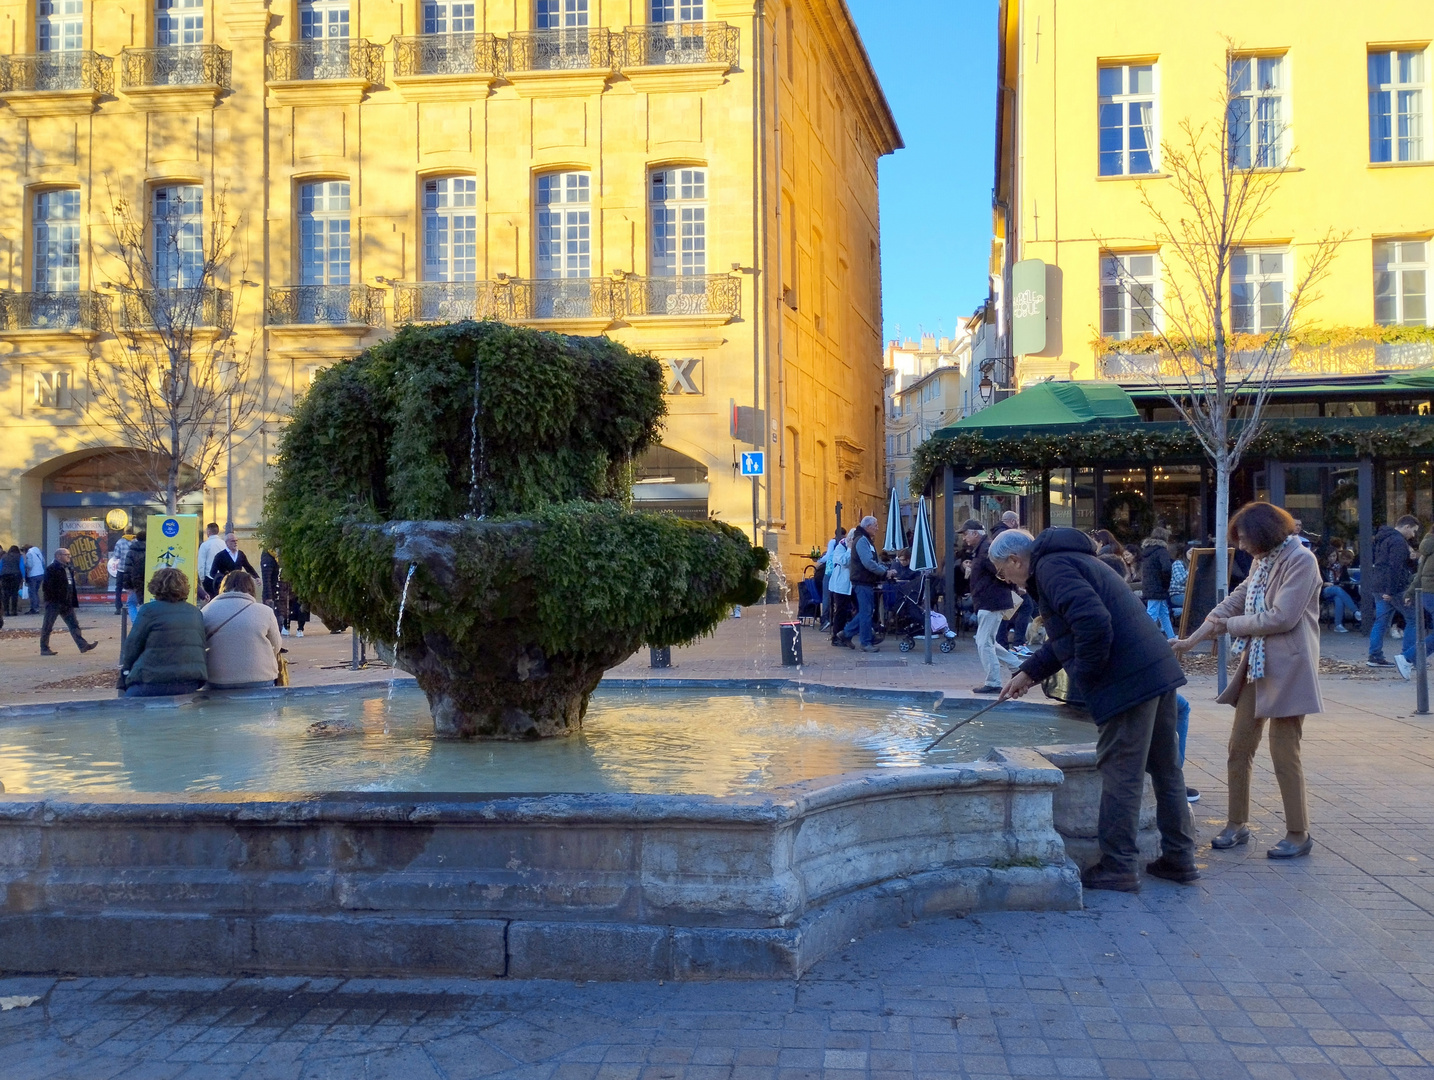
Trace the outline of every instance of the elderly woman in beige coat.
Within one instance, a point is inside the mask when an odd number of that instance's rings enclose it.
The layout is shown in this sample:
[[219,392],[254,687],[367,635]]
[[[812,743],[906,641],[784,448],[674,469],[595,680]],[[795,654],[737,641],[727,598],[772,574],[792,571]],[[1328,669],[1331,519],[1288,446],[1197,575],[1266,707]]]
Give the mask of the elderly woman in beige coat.
[[1320,650],[1319,603],[1322,581],[1317,559],[1297,538],[1294,519],[1284,510],[1266,503],[1249,503],[1230,522],[1230,539],[1255,559],[1248,577],[1227,599],[1213,609],[1197,633],[1172,645],[1181,653],[1219,634],[1230,633],[1239,665],[1218,702],[1236,706],[1228,757],[1229,814],[1227,827],[1212,840],[1212,846],[1222,850],[1247,843],[1252,765],[1266,719],[1270,724],[1270,751],[1284,806],[1287,836],[1266,853],[1273,860],[1307,856],[1314,845],[1309,833],[1307,794],[1299,750],[1304,716],[1323,711],[1318,674]]
[[278,657],[283,645],[274,610],[256,600],[253,579],[247,572],[237,570],[229,573],[223,580],[220,593],[205,606],[202,612],[207,641],[208,685],[216,689],[247,689],[274,685],[279,673]]

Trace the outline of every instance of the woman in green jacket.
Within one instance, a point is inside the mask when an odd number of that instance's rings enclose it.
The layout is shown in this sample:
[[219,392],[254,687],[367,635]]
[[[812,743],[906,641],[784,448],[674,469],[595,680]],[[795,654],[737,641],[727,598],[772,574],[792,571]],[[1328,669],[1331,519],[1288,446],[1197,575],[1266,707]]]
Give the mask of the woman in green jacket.
[[171,696],[196,692],[207,681],[206,636],[202,612],[188,601],[190,585],[184,572],[171,568],[161,568],[155,572],[148,584],[148,591],[155,599],[139,608],[136,620],[124,643],[121,656],[122,692],[125,697]]

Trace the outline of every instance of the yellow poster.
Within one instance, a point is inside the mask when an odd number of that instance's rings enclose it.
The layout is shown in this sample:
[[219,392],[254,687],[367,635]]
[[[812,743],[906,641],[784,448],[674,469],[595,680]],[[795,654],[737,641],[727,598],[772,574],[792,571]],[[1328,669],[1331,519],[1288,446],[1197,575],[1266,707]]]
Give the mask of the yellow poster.
[[198,582],[198,563],[197,554],[199,545],[200,515],[178,515],[152,514],[147,516],[145,577],[146,593],[143,600],[153,599],[147,593],[148,583],[154,572],[164,566],[181,570],[189,580],[189,602],[195,602]]

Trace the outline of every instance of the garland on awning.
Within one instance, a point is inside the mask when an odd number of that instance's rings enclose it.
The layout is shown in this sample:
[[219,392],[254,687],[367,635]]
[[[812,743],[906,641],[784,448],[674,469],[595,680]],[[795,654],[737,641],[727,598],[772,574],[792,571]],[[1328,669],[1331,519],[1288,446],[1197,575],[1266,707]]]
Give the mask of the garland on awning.
[[[986,468],[1017,468],[1035,470],[1202,463],[1207,457],[1191,429],[1177,424],[1131,424],[1112,427],[1094,427],[1047,434],[1022,429],[994,438],[978,429],[948,437],[934,437],[919,445],[913,456],[910,486],[912,494],[920,494],[950,464],[961,478]],[[1423,458],[1434,455],[1434,418],[1412,418],[1408,421],[1378,426],[1287,426],[1276,421],[1259,434],[1245,454],[1245,460],[1271,458],[1288,462],[1304,460],[1375,458]]]

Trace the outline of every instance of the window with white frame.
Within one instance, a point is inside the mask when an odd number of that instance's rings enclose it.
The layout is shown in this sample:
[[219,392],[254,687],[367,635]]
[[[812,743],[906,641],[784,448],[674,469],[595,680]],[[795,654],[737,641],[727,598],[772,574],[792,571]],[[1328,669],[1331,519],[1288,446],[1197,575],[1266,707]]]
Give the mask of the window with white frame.
[[79,51],[83,48],[83,0],[39,0],[36,9],[36,51],[44,53]]
[[423,34],[470,34],[475,32],[475,2],[448,2],[448,0],[438,0],[438,2],[426,2],[423,6]]
[[1282,249],[1239,249],[1233,253],[1231,260],[1231,327],[1236,333],[1267,334],[1279,328],[1283,322],[1287,311],[1289,289],[1288,280],[1292,260],[1289,253]]
[[675,168],[651,173],[651,225],[652,231],[651,274],[655,276],[683,276],[706,274],[706,185],[705,168]]
[[156,0],[155,13],[155,46],[162,47],[196,46],[204,43],[204,0]]
[[476,212],[476,178],[462,176],[453,176],[425,180],[423,187],[424,280],[455,282],[476,280],[477,217]]
[[1375,320],[1378,325],[1430,326],[1428,300],[1429,242],[1422,239],[1374,241]]
[[571,29],[586,28],[589,24],[589,0],[536,0],[536,25],[538,29]]
[[537,277],[542,278],[588,278],[591,271],[591,235],[590,176],[585,171],[542,174],[537,179]]
[[1153,64],[1101,66],[1098,73],[1099,173],[1103,176],[1152,174],[1156,170],[1158,141],[1156,124],[1157,65]]
[[299,189],[300,284],[305,286],[348,285],[350,281],[350,183],[335,180],[302,184]]
[[203,282],[205,257],[203,247],[203,192],[199,185],[168,185],[154,188],[152,198],[152,232],[154,248],[155,285],[160,288],[198,288]]
[[1286,90],[1287,66],[1284,56],[1254,56],[1232,58],[1229,74],[1230,99],[1228,120],[1230,160],[1236,169],[1277,168],[1285,165],[1288,154]]
[[300,36],[302,40],[318,40],[334,38],[347,39],[350,35],[350,13],[349,0],[301,0],[299,8],[299,20]]
[[78,189],[61,189],[39,192],[35,195],[32,227],[33,241],[33,292],[47,294],[79,291],[80,234],[79,211],[80,194]]
[[1122,340],[1154,332],[1157,325],[1157,305],[1159,289],[1158,257],[1153,253],[1107,254],[1101,258],[1101,335],[1106,338]]
[[704,18],[704,0],[651,0],[651,22],[656,23],[689,22],[701,22]]
[[1426,49],[1370,52],[1368,58],[1370,136],[1370,160],[1375,163],[1423,161],[1427,159],[1426,129],[1429,122],[1427,106],[1428,87]]

